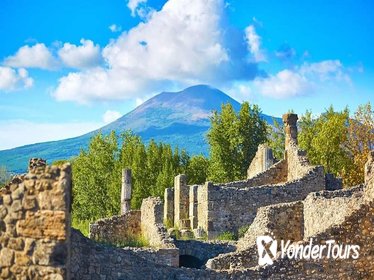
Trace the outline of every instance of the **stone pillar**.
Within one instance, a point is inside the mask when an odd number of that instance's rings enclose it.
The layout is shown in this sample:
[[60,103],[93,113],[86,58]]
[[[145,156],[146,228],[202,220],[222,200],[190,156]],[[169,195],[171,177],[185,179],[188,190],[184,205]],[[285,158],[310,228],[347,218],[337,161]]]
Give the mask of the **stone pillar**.
[[167,226],[173,226],[174,224],[174,189],[172,188],[166,188],[164,194],[164,222],[166,225]]
[[191,229],[196,229],[198,225],[197,204],[198,206],[197,192],[198,186],[196,185],[194,185],[190,187],[189,194],[190,205],[189,206],[189,216],[191,227]]
[[297,122],[298,118],[297,114],[293,114],[289,113],[288,114],[284,114],[282,117],[283,123],[284,121],[285,135],[285,150],[288,150],[289,146],[292,145],[297,145]]
[[189,188],[187,185],[186,175],[182,174],[179,175],[174,178],[174,206],[175,204],[174,211],[174,225],[177,227],[181,226],[180,225],[180,220],[187,219],[188,219],[189,215]]
[[122,179],[121,198],[121,213],[122,215],[129,211],[130,209],[130,204],[132,188],[131,171],[131,169],[122,169]]

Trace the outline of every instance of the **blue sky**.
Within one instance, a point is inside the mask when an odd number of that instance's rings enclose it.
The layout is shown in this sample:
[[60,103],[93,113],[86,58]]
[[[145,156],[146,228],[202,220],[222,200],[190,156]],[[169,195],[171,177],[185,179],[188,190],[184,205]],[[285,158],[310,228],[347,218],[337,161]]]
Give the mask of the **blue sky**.
[[373,101],[374,59],[372,52],[374,44],[374,3],[368,0],[319,1],[273,1],[171,0],[167,1],[145,0],[110,0],[50,1],[2,0],[0,6],[0,53],[0,131],[0,150],[26,144],[75,136],[95,129],[128,112],[148,98],[162,91],[176,91],[195,84],[209,84],[224,91],[239,101],[245,100],[259,104],[264,113],[279,116],[290,108],[300,115],[310,108],[316,115],[332,104],[337,110],[348,106],[353,112],[359,104]]

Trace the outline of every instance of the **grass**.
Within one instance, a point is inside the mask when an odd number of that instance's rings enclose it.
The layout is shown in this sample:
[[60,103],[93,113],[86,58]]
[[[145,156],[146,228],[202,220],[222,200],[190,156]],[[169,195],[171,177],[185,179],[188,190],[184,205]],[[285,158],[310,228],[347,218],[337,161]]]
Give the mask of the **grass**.
[[216,239],[218,240],[225,241],[230,241],[237,240],[237,236],[232,232],[227,231],[225,232],[224,232],[218,235]]
[[171,219],[165,219],[164,222],[164,224],[167,229],[172,228],[174,227],[173,223]]
[[243,226],[239,228],[238,233],[238,237],[240,238],[244,237],[245,234],[249,228],[249,225],[245,225],[247,226]]
[[84,236],[88,237],[89,233],[89,225],[90,221],[86,220],[79,220],[72,218],[72,227],[80,231]]
[[109,246],[118,247],[118,248],[131,247],[149,247],[150,245],[147,239],[142,235],[131,235],[133,236],[129,236],[124,240],[113,242],[103,241],[99,241],[99,243]]

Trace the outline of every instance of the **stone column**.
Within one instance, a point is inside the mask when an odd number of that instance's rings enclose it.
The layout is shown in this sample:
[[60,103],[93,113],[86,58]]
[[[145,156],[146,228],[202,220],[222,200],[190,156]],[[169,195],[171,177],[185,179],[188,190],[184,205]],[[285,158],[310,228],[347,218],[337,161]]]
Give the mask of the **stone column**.
[[197,209],[198,203],[197,192],[198,186],[196,185],[194,185],[190,187],[189,194],[189,199],[190,203],[189,208],[189,216],[191,227],[191,229],[196,229],[198,225],[198,220]]
[[176,175],[174,182],[174,225],[177,227],[181,226],[180,225],[180,220],[184,219],[188,219],[189,213],[189,188],[187,185],[186,175],[182,174],[181,174],[177,176]]
[[164,198],[164,224],[165,222],[167,226],[173,226],[174,224],[174,189],[172,188],[167,188],[165,189]]
[[289,113],[288,114],[284,114],[282,117],[283,123],[284,121],[285,135],[285,148],[287,151],[290,146],[291,145],[297,145],[297,122],[298,118],[297,114],[293,114]]
[[130,204],[132,188],[131,171],[131,169],[122,169],[122,179],[121,198],[121,216],[130,210]]

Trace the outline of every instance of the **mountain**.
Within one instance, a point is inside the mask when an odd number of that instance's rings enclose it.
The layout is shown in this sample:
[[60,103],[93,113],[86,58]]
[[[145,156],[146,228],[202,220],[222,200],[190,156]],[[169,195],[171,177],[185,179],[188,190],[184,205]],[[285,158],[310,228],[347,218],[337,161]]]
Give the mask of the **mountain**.
[[[40,157],[46,159],[50,163],[59,159],[67,159],[72,157],[78,155],[80,150],[87,148],[90,138],[100,130],[103,134],[107,134],[114,129],[118,133],[130,129],[141,137],[146,142],[153,138],[157,141],[167,142],[173,146],[184,148],[191,154],[208,153],[208,147],[205,137],[205,135],[210,125],[209,116],[214,109],[220,111],[222,103],[231,103],[233,107],[237,112],[240,108],[240,103],[236,101],[221,91],[217,89],[204,85],[197,85],[178,92],[163,92],[155,96],[125,115],[113,122],[99,129],[78,137],[63,140],[40,143],[19,147],[7,150],[0,151],[0,166],[5,165],[9,171],[16,173],[20,173],[25,171],[27,160],[32,157]],[[274,124],[271,116],[262,114],[262,118],[270,124]]]

